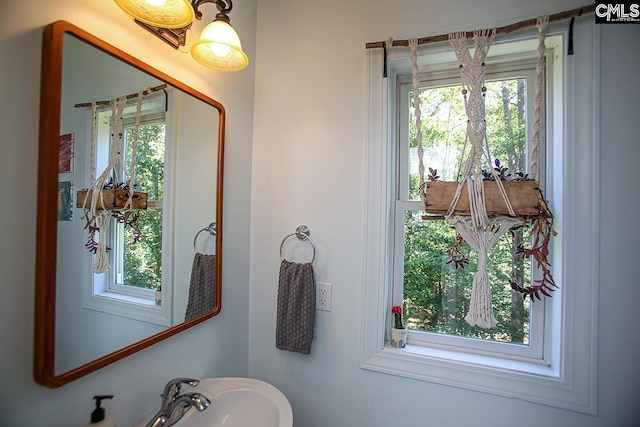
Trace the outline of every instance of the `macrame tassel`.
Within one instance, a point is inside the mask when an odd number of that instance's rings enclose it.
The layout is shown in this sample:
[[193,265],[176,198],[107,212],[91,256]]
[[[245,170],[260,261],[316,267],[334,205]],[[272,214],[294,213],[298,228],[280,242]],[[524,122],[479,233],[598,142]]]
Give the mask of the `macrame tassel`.
[[488,275],[486,270],[487,252],[482,250],[478,252],[478,270],[474,276],[469,311],[464,320],[471,326],[477,326],[483,328],[493,328],[497,323],[493,313],[491,291]]

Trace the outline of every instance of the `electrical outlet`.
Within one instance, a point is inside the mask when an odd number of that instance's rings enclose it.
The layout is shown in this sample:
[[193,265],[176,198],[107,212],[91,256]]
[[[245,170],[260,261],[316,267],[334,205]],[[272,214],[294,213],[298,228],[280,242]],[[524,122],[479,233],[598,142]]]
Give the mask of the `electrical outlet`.
[[316,300],[316,309],[326,311],[331,311],[332,289],[332,285],[329,283],[317,283],[316,289],[317,293]]

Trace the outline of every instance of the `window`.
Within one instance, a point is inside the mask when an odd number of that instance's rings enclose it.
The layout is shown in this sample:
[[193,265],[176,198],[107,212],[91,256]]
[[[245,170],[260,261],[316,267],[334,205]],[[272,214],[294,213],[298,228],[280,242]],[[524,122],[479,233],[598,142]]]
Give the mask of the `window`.
[[[499,325],[490,329],[472,327],[464,320],[469,304],[473,275],[477,269],[477,254],[464,242],[459,246],[470,264],[457,269],[445,252],[456,245],[457,232],[443,220],[424,220],[418,187],[419,183],[417,146],[411,77],[397,76],[397,139],[394,147],[398,161],[394,172],[393,247],[390,260],[393,272],[393,305],[404,305],[409,332],[409,342],[415,345],[435,345],[473,352],[495,352],[507,357],[545,363],[544,338],[545,300],[534,303],[509,289],[509,280],[515,276],[519,283],[531,283],[532,264],[517,252],[517,245],[523,243],[526,237],[523,228],[513,231],[512,236],[504,235],[490,251],[488,273],[492,285],[493,307]],[[527,169],[527,156],[534,110],[536,62],[522,60],[488,65],[486,71],[486,114],[488,138],[493,157],[499,161],[506,174],[526,173]],[[466,115],[462,98],[459,72],[456,66],[453,70],[430,73],[422,76],[419,86],[423,128],[424,165],[435,170],[442,180],[454,182],[461,169],[465,154]],[[488,170],[490,165],[484,164],[483,169]]]
[[[86,260],[85,270],[92,279],[91,289],[85,293],[85,307],[109,313],[166,326],[170,324],[171,283],[164,278],[169,270],[162,248],[166,241],[166,234],[170,235],[169,222],[163,210],[167,197],[165,172],[171,159],[167,156],[170,152],[164,96],[157,98],[147,96],[143,103],[139,121],[137,142],[135,146],[135,191],[147,193],[147,209],[131,213],[128,217],[117,220],[112,218],[107,237],[109,269],[106,273],[90,273],[91,259]],[[122,156],[112,186],[127,183],[130,176],[131,160],[134,153],[136,104],[125,107],[123,121]],[[96,170],[101,171],[109,164],[112,112],[110,108],[98,112],[96,158]]]
[[[382,50],[368,50],[368,163],[365,272],[364,331],[361,368],[369,370],[500,395],[592,414],[596,407],[596,353],[597,241],[598,237],[597,198],[597,87],[598,30],[591,23],[578,23],[582,53],[568,60],[565,54],[567,34],[557,29],[546,40],[547,77],[545,122],[546,134],[545,170],[541,172],[546,198],[550,199],[559,235],[555,240],[551,261],[559,290],[542,304],[523,305],[522,326],[511,332],[484,336],[484,332],[457,326],[458,303],[446,307],[424,292],[426,281],[443,281],[442,260],[433,260],[432,271],[413,271],[413,260],[404,248],[413,244],[410,238],[421,233],[439,233],[443,238],[438,249],[422,248],[424,252],[442,255],[447,234],[438,221],[413,221],[422,206],[413,195],[414,156],[410,144],[398,145],[397,141],[410,141],[411,128],[409,88],[402,87],[410,73],[409,52],[394,48],[387,53],[388,78],[381,78]],[[512,104],[518,112],[518,85],[531,92],[529,65],[534,57],[537,44],[535,30],[508,41],[495,40],[487,60],[488,80],[499,88],[492,91],[500,96],[503,85],[516,97]],[[430,92],[429,98],[446,97],[446,91],[459,80],[455,73],[457,62],[448,44],[420,46],[430,54],[420,57],[421,91]],[[409,343],[405,349],[392,349],[385,341],[391,325],[391,306],[409,300]],[[454,174],[458,147],[446,146],[428,153],[426,160],[437,163],[438,174]],[[493,156],[512,169],[506,153],[493,152]],[[525,277],[537,273],[523,263],[521,274]],[[498,246],[507,258],[497,264],[508,264],[511,250]],[[451,290],[456,288],[455,273],[448,285]],[[493,274],[499,276],[505,268],[497,266]],[[494,297],[494,305],[502,304],[503,297]],[[512,133],[525,133],[524,127],[516,127]],[[438,136],[424,140],[447,140]],[[437,114],[449,113],[444,107]],[[427,257],[418,253],[420,262]]]

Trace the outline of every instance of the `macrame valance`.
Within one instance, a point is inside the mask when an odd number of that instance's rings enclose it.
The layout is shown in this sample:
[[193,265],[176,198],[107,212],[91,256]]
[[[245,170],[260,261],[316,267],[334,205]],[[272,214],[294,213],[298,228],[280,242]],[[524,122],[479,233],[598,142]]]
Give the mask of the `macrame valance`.
[[[470,147],[461,172],[456,182],[436,182],[432,176],[429,181],[425,181],[424,153],[418,81],[417,52],[418,39],[411,39],[408,44],[411,52],[414,112],[416,122],[421,196],[426,214],[437,214],[455,228],[459,235],[478,255],[478,269],[473,278],[470,308],[465,320],[471,325],[486,328],[494,327],[497,323],[492,311],[491,290],[487,270],[488,250],[509,230],[540,218],[547,226],[543,228],[538,224],[537,230],[543,232],[543,239],[535,238],[536,244],[542,241],[546,245],[550,229],[549,223],[551,216],[536,181],[524,180],[504,183],[495,168],[489,166],[489,173],[482,168],[483,161],[490,165],[494,165],[487,136],[485,116],[485,60],[496,32],[495,29],[473,32],[474,52],[472,57],[467,42],[467,32],[450,33],[449,40],[459,62],[463,97],[467,120],[465,145]],[[549,21],[548,16],[537,20],[539,39],[535,105],[530,170],[531,177],[537,177],[543,79],[545,30]],[[548,296],[555,285],[550,274],[545,252],[541,258],[534,256],[546,275],[536,290],[528,293],[531,297],[538,296],[537,290]],[[527,293],[525,286],[512,283],[513,290]],[[511,196],[518,196],[517,211],[511,202]],[[485,181],[488,174],[492,178]],[[532,250],[529,256],[537,252]]]
[[[590,4],[585,6],[548,15],[548,23],[562,21],[594,12],[595,8],[595,4]],[[513,32],[527,28],[538,26],[538,20],[534,18],[518,22],[494,29],[497,35],[504,34],[509,34]],[[368,42],[364,45],[366,49],[386,48],[397,47],[408,47],[411,40],[403,39],[394,40],[390,39],[385,41]],[[449,34],[440,34],[442,35],[429,36],[416,38],[418,45],[449,41]],[[466,38],[473,37],[473,31],[466,31]]]

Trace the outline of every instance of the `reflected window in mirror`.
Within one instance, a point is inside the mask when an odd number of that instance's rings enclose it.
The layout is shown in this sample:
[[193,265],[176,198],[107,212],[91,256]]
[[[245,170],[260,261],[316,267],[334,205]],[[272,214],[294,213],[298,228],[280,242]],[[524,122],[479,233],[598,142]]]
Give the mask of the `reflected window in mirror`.
[[[106,272],[92,274],[86,281],[89,302],[85,306],[104,312],[147,321],[166,326],[170,325],[170,315],[167,304],[162,308],[162,294],[168,295],[172,294],[172,280],[164,271],[170,271],[162,266],[170,265],[169,250],[163,250],[163,246],[170,245],[170,239],[162,236],[172,236],[172,226],[169,215],[163,215],[164,199],[171,206],[171,182],[165,184],[165,177],[171,178],[169,167],[173,163],[171,158],[174,153],[171,132],[167,127],[167,112],[170,98],[167,92],[159,91],[142,98],[141,110],[138,116],[135,100],[125,109],[122,124],[123,136],[119,150],[122,155],[122,160],[114,172],[116,186],[124,184],[131,175],[131,166],[135,169],[134,179],[136,191],[147,194],[147,209],[134,211],[114,223],[107,234],[108,262],[111,268]],[[111,137],[113,131],[112,108],[105,107],[96,112],[96,158],[90,161],[99,172],[109,165]],[[146,305],[149,309],[144,316],[138,309],[138,305]],[[113,300],[121,302],[113,308]],[[94,118],[90,117],[89,127]]]

